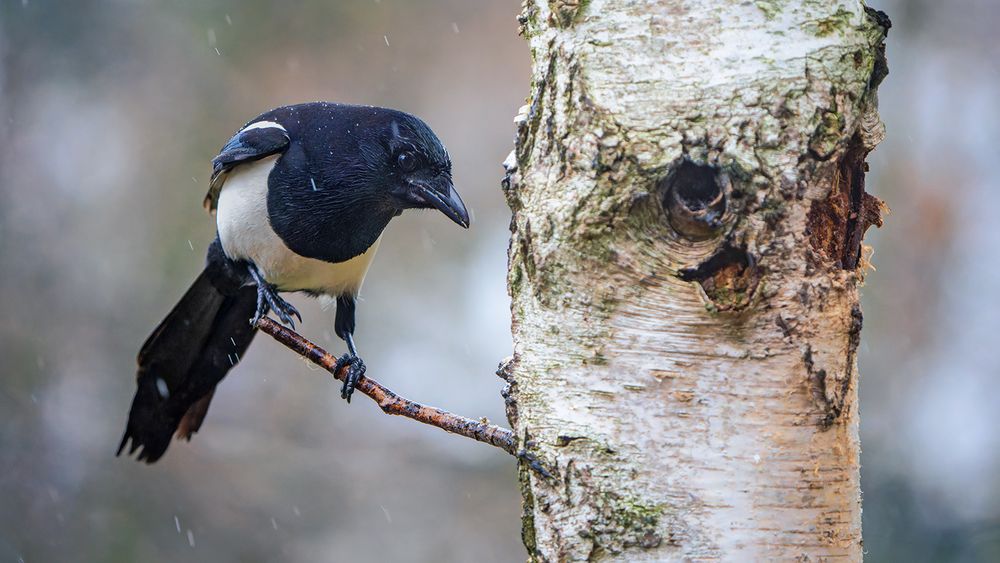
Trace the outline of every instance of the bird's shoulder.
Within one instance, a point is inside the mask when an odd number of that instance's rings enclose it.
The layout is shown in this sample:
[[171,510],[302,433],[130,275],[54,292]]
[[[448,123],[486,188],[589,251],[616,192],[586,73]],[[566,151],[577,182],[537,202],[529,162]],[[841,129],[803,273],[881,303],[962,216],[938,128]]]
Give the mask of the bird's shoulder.
[[268,156],[282,153],[288,149],[290,142],[290,137],[286,128],[279,122],[266,119],[257,119],[247,124],[231,137],[212,161],[213,170],[209,190],[204,199],[204,206],[210,211],[214,211],[223,185],[230,171],[238,165],[258,160]]

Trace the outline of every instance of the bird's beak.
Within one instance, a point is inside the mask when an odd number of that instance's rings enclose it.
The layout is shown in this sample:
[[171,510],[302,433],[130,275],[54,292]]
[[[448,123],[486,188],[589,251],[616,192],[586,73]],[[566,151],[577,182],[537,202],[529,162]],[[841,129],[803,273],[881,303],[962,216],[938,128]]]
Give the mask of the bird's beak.
[[411,195],[412,198],[422,202],[428,207],[432,207],[440,211],[453,221],[464,228],[468,228],[470,224],[469,214],[462,200],[452,184],[448,182],[441,190],[422,184],[413,184],[412,187],[414,191]]

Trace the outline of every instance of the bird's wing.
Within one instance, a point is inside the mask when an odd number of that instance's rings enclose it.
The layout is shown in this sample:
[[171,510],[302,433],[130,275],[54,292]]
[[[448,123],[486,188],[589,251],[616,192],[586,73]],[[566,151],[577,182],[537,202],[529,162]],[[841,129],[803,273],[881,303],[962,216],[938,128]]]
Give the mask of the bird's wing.
[[213,169],[209,190],[204,201],[204,206],[211,212],[215,210],[221,189],[230,170],[241,163],[252,161],[283,152],[288,148],[290,140],[286,130],[278,123],[271,121],[259,121],[247,125],[232,137],[212,161]]

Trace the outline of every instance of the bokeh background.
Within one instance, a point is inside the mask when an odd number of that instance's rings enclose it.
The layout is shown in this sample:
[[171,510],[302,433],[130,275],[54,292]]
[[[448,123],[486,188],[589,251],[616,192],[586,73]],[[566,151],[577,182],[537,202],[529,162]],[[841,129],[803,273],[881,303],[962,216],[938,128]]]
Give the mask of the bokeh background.
[[[516,0],[378,1],[0,0],[0,561],[521,561],[525,555],[519,539],[519,495],[511,459],[491,448],[384,415],[364,398],[345,405],[335,382],[262,336],[220,389],[202,432],[151,467],[113,457],[133,390],[133,359],[138,346],[196,275],[215,228],[200,206],[215,151],[247,119],[275,105],[321,99],[398,107],[425,117],[451,149],[457,185],[474,215],[474,228],[464,232],[436,214],[411,213],[392,223],[365,286],[357,339],[372,375],[404,395],[470,415],[504,422],[496,363],[511,351],[504,265],[509,215],[499,188],[500,163],[511,148],[514,116],[529,89],[527,44],[516,36]],[[989,0],[872,0],[894,19],[887,46],[891,73],[879,92],[889,137],[871,156],[869,189],[893,208],[883,230],[869,234],[876,268],[863,292],[866,323],[860,355],[865,546],[871,561],[1000,561],[1000,298],[998,153],[1000,89],[1000,4]],[[306,317],[304,332],[337,352],[343,347],[332,334],[332,316],[307,299],[292,297]]]

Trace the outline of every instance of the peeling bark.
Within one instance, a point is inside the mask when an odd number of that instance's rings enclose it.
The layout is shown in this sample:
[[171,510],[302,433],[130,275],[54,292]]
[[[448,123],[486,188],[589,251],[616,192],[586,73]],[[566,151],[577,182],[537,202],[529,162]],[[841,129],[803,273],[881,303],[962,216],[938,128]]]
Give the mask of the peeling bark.
[[865,272],[861,239],[868,226],[881,224],[882,203],[864,191],[865,157],[883,137],[875,90],[886,73],[883,43],[889,20],[858,1],[763,0],[722,4],[700,0],[528,0],[519,19],[533,56],[532,91],[517,123],[516,148],[505,164],[504,190],[513,213],[508,266],[515,354],[501,367],[510,422],[520,440],[555,476],[550,480],[522,467],[524,541],[532,560],[861,559],[856,352],[862,328],[858,289]]

